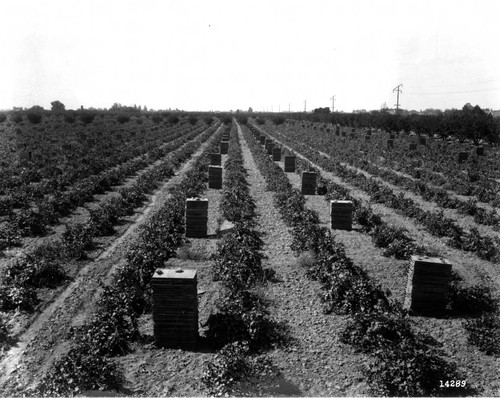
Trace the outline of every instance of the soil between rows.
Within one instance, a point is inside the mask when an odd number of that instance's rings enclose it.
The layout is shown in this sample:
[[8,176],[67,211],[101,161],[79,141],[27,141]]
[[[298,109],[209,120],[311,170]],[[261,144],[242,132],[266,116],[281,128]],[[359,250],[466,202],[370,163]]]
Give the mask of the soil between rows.
[[[415,327],[429,334],[442,343],[444,352],[448,354],[450,360],[456,363],[469,378],[467,382],[483,389],[482,396],[500,396],[500,358],[485,355],[467,342],[467,334],[462,324],[463,318],[432,318],[414,316]],[[446,246],[443,240],[432,236],[413,224],[412,220],[395,212],[381,204],[372,204],[373,211],[381,216],[384,221],[406,228],[416,243],[430,248],[451,261],[454,269],[458,271],[468,284],[489,285],[493,290],[493,294],[499,296],[500,270],[493,263],[479,259],[471,253],[466,253]],[[384,288],[390,290],[394,298],[401,302],[404,298],[404,293],[407,283],[407,262],[381,256],[382,251],[374,246],[369,237],[358,232],[355,225],[353,231],[331,231],[337,240],[345,245],[347,255],[363,268],[373,280]],[[323,196],[312,195],[306,197],[306,206],[318,212],[319,218],[323,225],[329,227],[329,205]],[[369,199],[368,195],[343,181],[332,173],[327,172],[317,165],[311,162],[320,172],[323,177],[349,188],[353,196],[368,203]],[[294,188],[300,189],[301,183],[300,176],[296,174],[286,173]],[[285,148],[292,149],[277,140]],[[277,162],[283,170],[283,162]],[[299,152],[297,156],[304,158]]]
[[17,344],[8,351],[0,363],[0,391],[5,391],[8,395],[20,394],[28,388],[34,386],[48,369],[51,363],[69,348],[68,338],[67,334],[70,327],[81,324],[91,313],[94,308],[94,303],[101,290],[101,283],[105,283],[112,274],[114,269],[125,261],[124,256],[128,245],[135,240],[139,231],[139,226],[147,222],[170,196],[169,189],[178,184],[195,161],[203,152],[213,139],[215,133],[197,151],[173,176],[150,196],[148,205],[138,211],[133,224],[126,225],[119,237],[113,236],[111,245],[107,244],[107,249],[90,254],[91,260],[83,263],[79,273],[60,295],[54,298],[53,302],[40,313],[33,315],[34,320],[28,329],[17,337]]
[[255,199],[257,207],[257,230],[263,233],[264,253],[267,257],[263,267],[274,269],[278,283],[269,283],[263,289],[263,293],[271,302],[271,317],[277,321],[283,321],[289,326],[293,343],[285,349],[276,349],[269,354],[275,364],[282,370],[284,379],[291,384],[283,387],[284,395],[329,396],[350,396],[367,393],[366,385],[362,380],[362,370],[359,366],[368,360],[366,356],[355,354],[351,348],[338,342],[337,334],[345,324],[347,316],[323,315],[319,295],[320,287],[318,283],[307,279],[304,270],[290,248],[292,237],[273,202],[273,193],[266,190],[266,184],[253,159],[250,151],[239,128],[240,139],[244,160],[244,166],[247,170],[251,196]]

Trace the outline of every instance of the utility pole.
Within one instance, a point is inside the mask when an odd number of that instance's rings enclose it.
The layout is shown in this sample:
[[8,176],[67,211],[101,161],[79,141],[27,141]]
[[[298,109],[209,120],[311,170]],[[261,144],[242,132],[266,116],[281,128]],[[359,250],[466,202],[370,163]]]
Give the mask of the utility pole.
[[396,114],[400,113],[399,112],[399,94],[403,91],[399,88],[403,86],[402,82],[401,84],[397,86],[397,87],[393,89],[393,92],[397,91],[397,99],[396,110]]
[[290,104],[289,102],[288,109],[289,114],[290,112]]
[[332,101],[332,114],[334,111],[335,96],[336,95],[334,95],[330,98]]
[[304,113],[306,113],[306,106],[307,100],[305,100],[304,103]]

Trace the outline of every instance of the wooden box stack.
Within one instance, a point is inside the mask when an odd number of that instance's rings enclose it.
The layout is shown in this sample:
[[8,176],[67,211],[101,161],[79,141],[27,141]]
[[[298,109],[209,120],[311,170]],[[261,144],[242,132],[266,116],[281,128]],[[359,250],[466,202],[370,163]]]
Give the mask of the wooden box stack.
[[389,138],[390,140],[394,140],[395,139],[395,135],[393,134],[389,134]]
[[345,230],[352,231],[352,223],[353,205],[353,201],[341,200],[332,200],[330,209],[331,225],[332,229]]
[[277,147],[274,147],[272,151],[272,157],[273,161],[281,161],[281,148]]
[[153,318],[155,342],[157,346],[168,348],[195,349],[198,337],[198,312],[197,289],[197,276],[195,270],[169,269],[157,269],[152,278],[151,283],[153,294]]
[[444,312],[448,301],[449,284],[451,280],[451,271],[452,267],[451,263],[444,259],[421,256],[411,256],[411,260],[408,278],[404,308],[409,309],[418,314],[425,315],[436,315]]
[[479,156],[484,156],[484,147],[482,146],[477,146],[476,149],[476,155]]
[[427,143],[426,138],[424,137],[419,137],[419,145],[424,145],[424,147]]
[[220,166],[209,166],[208,187],[214,189],[222,189],[222,167]]
[[220,144],[220,153],[223,154],[228,154],[229,141],[221,141]]
[[413,142],[409,144],[409,150],[416,150],[417,148],[417,147],[416,143],[413,143]]
[[229,141],[229,134],[230,133],[226,132],[222,134],[221,137],[221,141]]
[[284,159],[284,171],[287,172],[295,172],[295,160],[296,160],[295,156],[285,156]]
[[274,143],[273,141],[269,141],[267,145],[267,153],[270,155],[274,154],[273,153]]
[[261,145],[265,145],[266,140],[265,136],[261,135],[263,136],[260,136],[260,143]]
[[367,135],[364,136],[365,140],[366,141],[370,140],[371,136],[367,134]]
[[221,164],[221,154],[219,153],[211,153],[210,156],[210,165],[215,166],[220,166]]
[[394,140],[393,139],[389,139],[388,141],[387,139],[387,148],[393,148],[394,144]]
[[186,237],[191,238],[207,238],[208,208],[208,199],[192,198],[187,198],[186,201],[185,215],[186,231]]
[[301,188],[301,193],[304,195],[315,195],[316,191],[316,180],[317,176],[315,172],[309,172],[303,171],[302,174],[301,183],[302,181]]
[[458,163],[461,163],[465,162],[468,158],[468,153],[466,152],[459,152],[458,155]]

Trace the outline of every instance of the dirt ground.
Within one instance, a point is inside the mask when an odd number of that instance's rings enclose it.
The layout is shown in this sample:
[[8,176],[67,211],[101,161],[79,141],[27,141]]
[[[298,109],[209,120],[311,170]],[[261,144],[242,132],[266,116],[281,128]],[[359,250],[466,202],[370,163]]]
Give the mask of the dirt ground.
[[[295,257],[290,248],[291,236],[274,205],[272,193],[266,190],[265,182],[256,165],[240,129],[238,131],[251,195],[256,201],[257,225],[264,241],[265,267],[275,270],[277,279],[258,288],[260,293],[269,300],[272,319],[285,323],[290,333],[290,345],[270,351],[268,355],[282,373],[282,379],[273,396],[349,396],[370,395],[364,379],[363,366],[370,358],[354,353],[352,347],[339,343],[337,335],[347,321],[347,316],[323,315],[318,294],[320,285],[306,278],[301,258]],[[19,341],[0,361],[0,395],[21,395],[26,388],[34,386],[53,361],[70,347],[65,334],[70,326],[82,323],[93,310],[93,303],[100,291],[99,282],[107,280],[115,268],[124,261],[125,247],[136,238],[138,226],[147,221],[168,197],[168,189],[179,181],[193,162],[194,157],[150,198],[150,203],[119,229],[120,235],[108,242],[104,242],[91,261],[81,263],[73,281],[40,313],[32,316],[31,326],[19,335]],[[203,340],[204,323],[215,307],[220,289],[217,282],[212,281],[210,255],[215,252],[222,218],[219,207],[222,190],[207,189],[203,195],[209,199],[209,237],[205,239],[190,239],[189,243],[178,250],[178,259],[169,260],[168,266],[197,270],[200,344],[195,350],[189,351],[157,348],[154,344],[152,315],[147,313],[140,318],[141,341],[134,343],[132,353],[114,359],[122,369],[125,378],[122,392],[86,392],[93,396],[131,395],[138,396],[205,396],[206,392],[200,380],[206,362],[213,359],[216,354]],[[433,318],[413,317],[416,328],[426,331],[441,342],[449,360],[456,362],[467,378],[468,383],[482,389],[481,396],[500,396],[500,360],[487,356],[468,344],[461,318]],[[344,244],[348,255],[397,300],[403,300],[407,279],[407,262],[383,257],[382,252],[372,244],[371,239],[355,227],[352,231],[332,231],[336,239]],[[386,221],[406,228],[417,243],[429,247],[452,262],[453,266],[469,284],[489,284],[497,294],[500,289],[500,271],[496,265],[446,246],[443,240],[431,236],[405,217],[381,205],[373,205],[374,210]],[[307,206],[317,211],[323,224],[329,227],[329,207],[323,196],[307,196]],[[367,202],[369,198],[362,192],[346,184],[354,196]],[[299,188],[301,179],[296,173],[286,173],[292,184]],[[322,171],[323,177],[342,183],[336,176]]]
[[[467,376],[469,383],[482,389],[482,396],[500,396],[500,360],[484,354],[467,342],[466,332],[462,324],[463,318],[446,317],[442,318],[413,317],[417,329],[424,330],[443,344],[443,349]],[[412,220],[380,204],[373,204],[372,209],[388,223],[406,228],[417,244],[426,246],[451,262],[454,268],[462,277],[466,283],[490,286],[498,298],[500,289],[500,270],[496,264],[479,259],[475,255],[451,248],[445,244],[444,240],[432,236],[420,227],[415,225]],[[397,260],[382,256],[382,251],[374,246],[368,236],[363,234],[354,226],[353,231],[332,231],[337,240],[345,245],[347,255],[368,272],[369,276],[384,288],[390,290],[394,298],[403,302],[407,281],[407,261]],[[318,212],[321,221],[325,226],[329,226],[329,205],[323,196],[306,196],[308,207]],[[346,183],[336,176],[323,170],[313,163],[321,172],[322,177],[343,185],[351,190],[351,195],[368,203],[370,198],[365,193]],[[291,183],[300,190],[300,175],[287,173]],[[278,163],[283,169],[283,162]],[[296,155],[302,157],[300,153]]]
[[26,316],[30,321],[28,327],[16,336],[17,343],[4,354],[0,362],[0,391],[6,391],[7,395],[20,394],[28,388],[33,387],[57,357],[68,349],[67,334],[70,327],[80,324],[90,315],[94,308],[94,303],[100,292],[101,284],[108,281],[114,269],[125,261],[124,256],[128,245],[135,240],[139,230],[139,226],[147,222],[170,196],[169,189],[179,183],[196,159],[214,138],[211,138],[198,149],[194,156],[181,167],[170,180],[160,186],[149,198],[148,204],[141,209],[137,210],[132,223],[123,224],[119,231],[120,235],[116,235],[90,255],[90,260],[81,262],[79,271],[69,285],[65,286],[63,291],[53,297],[52,301],[39,312]]

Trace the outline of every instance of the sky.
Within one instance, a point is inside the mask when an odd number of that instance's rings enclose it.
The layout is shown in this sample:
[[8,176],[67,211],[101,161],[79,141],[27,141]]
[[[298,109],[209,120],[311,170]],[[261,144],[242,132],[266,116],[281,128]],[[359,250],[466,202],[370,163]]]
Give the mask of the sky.
[[69,109],[83,107],[108,108],[115,104],[146,106],[150,109],[179,109],[197,111],[227,110],[282,111],[309,111],[318,107],[334,107],[336,111],[370,110],[396,106],[395,87],[401,84],[400,108],[411,110],[461,108],[467,103],[500,110],[500,0],[490,0],[241,0],[0,0],[2,19],[0,25],[0,109],[38,105],[50,110],[51,101],[59,100]]

